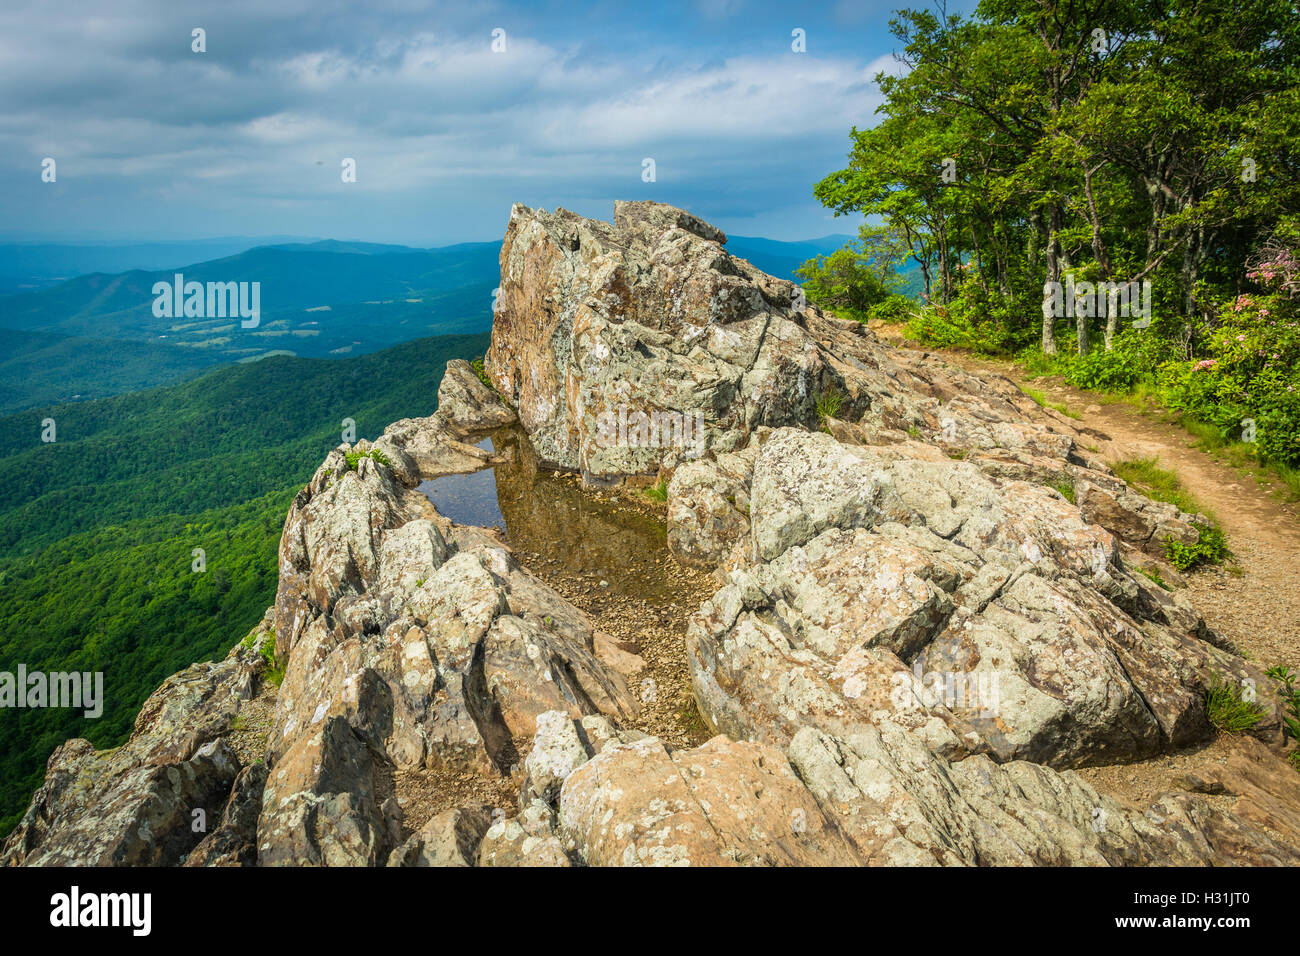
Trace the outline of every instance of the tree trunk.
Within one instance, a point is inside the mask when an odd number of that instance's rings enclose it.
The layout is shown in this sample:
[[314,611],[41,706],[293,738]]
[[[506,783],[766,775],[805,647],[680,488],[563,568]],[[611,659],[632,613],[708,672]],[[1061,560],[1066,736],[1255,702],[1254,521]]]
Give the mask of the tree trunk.
[[1047,226],[1046,258],[1047,264],[1043,306],[1042,337],[1042,351],[1047,355],[1057,355],[1055,335],[1055,318],[1052,314],[1050,298],[1046,287],[1051,284],[1059,284],[1061,279],[1060,246],[1058,231],[1062,214],[1058,205],[1049,206]]

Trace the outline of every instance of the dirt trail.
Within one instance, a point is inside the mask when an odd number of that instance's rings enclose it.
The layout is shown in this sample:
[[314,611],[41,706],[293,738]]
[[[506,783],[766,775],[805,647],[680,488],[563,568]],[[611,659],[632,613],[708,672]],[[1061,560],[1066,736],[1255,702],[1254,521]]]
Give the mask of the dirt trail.
[[[1156,458],[1161,466],[1176,473],[1190,494],[1218,521],[1227,535],[1239,573],[1219,568],[1187,574],[1188,593],[1209,624],[1227,635],[1265,667],[1279,663],[1300,669],[1300,505],[1284,502],[1272,493],[1273,483],[1261,484],[1253,474],[1222,463],[1195,447],[1193,437],[1178,425],[1162,421],[1124,402],[1103,404],[1096,394],[1072,388],[1057,378],[1032,379],[1015,363],[987,359],[952,350],[930,350],[947,360],[970,370],[996,374],[1043,393],[1050,402],[1061,403],[1082,418],[1069,424],[1103,433],[1109,440],[1097,438],[1098,454],[1109,463],[1136,458]],[[888,330],[876,330],[885,339]]]
[[[1018,385],[1043,392],[1049,402],[1063,404],[1081,420],[1062,419],[1062,423],[1096,432],[1095,453],[1109,463],[1138,458],[1156,458],[1161,466],[1176,473],[1189,493],[1219,522],[1227,536],[1237,570],[1215,568],[1186,574],[1187,594],[1209,625],[1227,636],[1264,668],[1278,663],[1300,670],[1300,507],[1271,493],[1277,485],[1219,461],[1194,446],[1194,438],[1179,426],[1143,412],[1128,403],[1102,403],[1096,394],[1074,389],[1058,378],[1033,379],[1015,363],[987,359],[952,350],[928,350],[967,370],[1003,376]],[[1096,788],[1138,807],[1150,805],[1161,793],[1196,786],[1192,782],[1246,755],[1254,766],[1268,766],[1281,782],[1292,779],[1280,760],[1244,739],[1221,734],[1207,745],[1137,763],[1086,768],[1078,773]],[[905,347],[894,330],[882,327],[875,333],[898,347]]]

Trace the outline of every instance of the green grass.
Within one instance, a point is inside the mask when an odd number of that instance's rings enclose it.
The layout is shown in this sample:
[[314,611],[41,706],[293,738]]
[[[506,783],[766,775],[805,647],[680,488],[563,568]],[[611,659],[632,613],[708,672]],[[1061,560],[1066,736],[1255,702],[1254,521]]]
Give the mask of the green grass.
[[1042,407],[1050,408],[1076,420],[1080,420],[1082,416],[1068,407],[1063,403],[1049,401],[1045,393],[1039,390],[1021,386],[1021,391]]
[[816,400],[816,411],[819,421],[823,422],[827,418],[837,417],[843,403],[843,395],[832,385],[823,390]]
[[1253,727],[1263,719],[1265,713],[1263,708],[1253,702],[1244,700],[1238,688],[1214,675],[1205,697],[1207,716],[1212,725],[1222,732],[1234,734],[1243,732]]
[[[1149,498],[1172,504],[1184,513],[1206,515],[1206,509],[1186,490],[1178,476],[1172,471],[1161,467],[1155,457],[1115,462],[1111,466],[1115,474]],[[1168,537],[1164,539],[1165,558],[1180,571],[1188,571],[1199,567],[1223,563],[1231,554],[1225,535],[1213,517],[1207,515],[1209,521],[1192,523],[1200,535],[1195,543],[1187,545]]]
[[1074,482],[1068,479],[1063,479],[1059,481],[1052,483],[1051,487],[1057,491],[1068,501],[1072,504],[1076,502]]
[[667,481],[660,480],[657,484],[643,490],[642,494],[652,500],[663,502],[667,500]]
[[1283,497],[1290,501],[1300,500],[1300,469],[1292,468],[1280,462],[1262,461],[1259,456],[1257,444],[1226,439],[1220,428],[1187,415],[1182,415],[1173,420],[1196,438],[1195,447],[1212,455],[1236,469],[1253,471],[1258,482],[1264,483],[1263,475],[1271,473],[1283,486]]
[[1173,591],[1172,585],[1165,581],[1157,569],[1153,568],[1137,568],[1136,570],[1163,589],[1167,591]]
[[1117,476],[1152,499],[1173,504],[1182,511],[1191,514],[1205,513],[1203,509],[1191,494],[1187,492],[1177,474],[1160,466],[1156,457],[1117,461],[1110,466]]

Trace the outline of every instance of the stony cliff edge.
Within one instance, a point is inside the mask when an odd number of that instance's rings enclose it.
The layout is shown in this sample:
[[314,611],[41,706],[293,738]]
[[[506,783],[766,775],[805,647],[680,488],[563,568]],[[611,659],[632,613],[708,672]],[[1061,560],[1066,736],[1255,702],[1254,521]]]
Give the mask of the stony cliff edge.
[[[803,304],[798,288],[727,254],[723,233],[686,212],[652,202],[616,203],[613,224],[515,205],[507,228],[485,385],[463,361],[447,365],[433,416],[394,422],[377,441],[334,449],[290,507],[280,545],[278,595],[261,624],[222,661],[197,664],[167,680],[144,704],[128,743],[106,752],[72,739],[50,756],[46,780],[0,855],[7,865],[1147,865],[1300,864],[1300,795],[1279,755],[1285,744],[1271,682],[1181,596],[1137,571],[1158,562],[1162,538],[1196,539],[1193,517],[1134,493],[1092,451],[1095,436],[995,376],[970,374],[925,353],[891,349],[866,329]],[[666,552],[713,583],[685,630],[685,664],[708,742],[684,747],[648,733],[641,661],[530,568],[498,531],[452,523],[417,488],[423,481],[498,465],[518,448],[480,448],[478,436],[506,426],[521,429],[537,461],[605,491],[666,488]],[[1204,691],[1215,680],[1253,687],[1267,715],[1212,778],[1138,808],[1092,788],[1075,769],[1148,760],[1210,741]],[[286,666],[279,688],[266,679],[271,655]]]

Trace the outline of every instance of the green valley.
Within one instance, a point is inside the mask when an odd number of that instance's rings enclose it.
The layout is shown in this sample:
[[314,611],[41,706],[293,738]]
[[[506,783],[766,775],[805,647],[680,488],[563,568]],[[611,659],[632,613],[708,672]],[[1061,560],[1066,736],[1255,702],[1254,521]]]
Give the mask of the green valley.
[[[143,700],[168,676],[192,662],[221,655],[258,620],[276,592],[276,549],[288,505],[328,450],[341,442],[345,418],[354,421],[356,438],[373,438],[396,419],[431,414],[445,361],[482,355],[489,337],[481,334],[420,339],[359,357],[329,360],[280,356],[220,369],[183,383],[108,398],[35,409],[0,418],[0,481],[7,490],[0,508],[0,670],[104,671],[107,700],[102,719],[89,721],[73,710],[14,710],[0,726],[0,834],[12,828],[42,777],[45,762],[55,745],[79,735],[104,748],[123,741]],[[55,420],[55,442],[41,441],[43,420]],[[195,549],[203,549],[204,572],[192,570]]]

